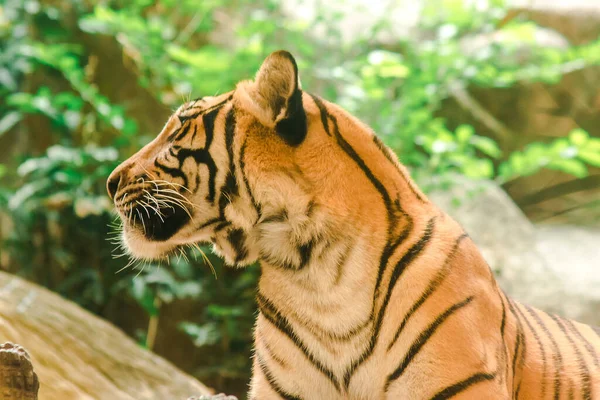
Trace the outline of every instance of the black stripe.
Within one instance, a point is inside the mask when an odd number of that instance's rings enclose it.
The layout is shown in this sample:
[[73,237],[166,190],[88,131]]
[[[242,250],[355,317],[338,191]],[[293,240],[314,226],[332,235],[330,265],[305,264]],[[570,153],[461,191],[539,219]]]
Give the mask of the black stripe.
[[329,115],[324,104],[320,98],[314,95],[310,94],[309,94],[319,109],[321,121],[325,131],[329,137],[330,135],[331,137],[331,133],[328,120],[329,116]]
[[549,338],[553,346],[554,350],[553,355],[555,372],[554,383],[554,399],[559,400],[560,396],[561,382],[562,356],[560,352],[559,347],[556,341],[551,333],[537,312],[526,305],[522,305],[534,319],[536,322]]
[[391,151],[383,142],[378,136],[374,134],[373,136],[373,140],[376,145],[379,149],[380,151],[388,161],[396,166],[397,166],[397,161],[393,159],[393,158],[390,152]]
[[313,239],[308,242],[297,247],[298,252],[300,257],[300,263],[297,269],[300,270],[307,266],[311,258],[314,246],[317,240]]
[[[520,317],[517,313],[511,299],[507,297],[509,308],[514,317],[516,321],[517,327],[517,336],[513,358],[512,364],[513,378],[516,376],[517,371],[517,367],[521,372],[523,367],[525,359],[526,345],[527,344],[522,323]],[[520,378],[514,393],[515,400],[518,399],[521,386],[522,378]],[[519,362],[517,366],[517,356],[519,356]]]
[[573,348],[577,357],[579,365],[579,369],[581,380],[583,385],[582,392],[584,400],[592,400],[592,394],[590,371],[583,357],[583,355],[575,343],[573,339],[569,334],[559,318],[555,315],[550,315],[556,324],[563,333]]
[[266,363],[258,353],[256,355],[258,364],[262,372],[270,386],[280,397],[286,400],[301,400],[301,398],[295,395],[289,393],[282,388],[277,382],[275,378],[267,366]]
[[541,393],[540,397],[541,399],[545,398],[546,388],[546,380],[547,362],[545,348],[539,336],[537,331],[531,324],[527,317],[521,310],[517,302],[516,307],[515,307],[520,316],[521,316],[532,333],[540,349],[541,356],[542,360],[542,378],[540,382],[541,388]]
[[[179,130],[180,131],[175,138],[174,141],[178,141],[182,139],[189,131],[192,125],[190,121],[186,121],[183,125]],[[196,124],[194,122],[194,128],[196,128]]]
[[219,202],[219,210],[221,218],[225,218],[225,207],[232,201],[233,197],[238,196],[239,190],[237,180],[235,175],[234,152],[233,145],[236,122],[234,109],[233,107],[227,112],[225,123],[225,142],[229,160],[229,168],[225,180],[225,182],[221,188]]
[[176,139],[175,138],[180,132],[184,127],[183,123],[182,121],[182,125],[171,133],[171,134],[168,135],[167,140],[168,142],[172,142]]
[[201,223],[197,226],[195,230],[197,231],[205,228],[220,222],[224,222],[223,221],[222,219],[217,217],[218,218],[212,218],[205,221]]
[[277,267],[293,271],[297,269],[297,265],[291,262],[284,258],[285,259],[278,258],[277,255],[267,253],[263,251],[260,251],[260,259],[270,265],[270,266]]
[[442,324],[453,314],[470,303],[473,300],[474,296],[469,296],[464,300],[451,306],[441,314],[437,316],[435,320],[423,331],[420,334],[412,344],[397,368],[387,377],[385,387],[386,392],[391,382],[399,378],[410,364],[414,358]]
[[[207,195],[207,199],[213,195],[214,191],[214,183],[217,170],[217,167],[208,150],[204,149],[192,149],[182,148],[177,154],[177,158],[179,162],[178,170],[179,168],[181,170],[185,162],[189,158],[193,158],[196,164],[204,164],[208,167],[209,173],[209,181],[208,186],[209,194]],[[195,187],[196,191],[199,189]]]
[[365,328],[369,326],[372,321],[372,318],[367,318],[355,326],[344,332],[332,332],[321,327],[311,322],[304,320],[296,314],[292,314],[290,317],[300,324],[312,333],[319,341],[323,342],[322,339],[329,341],[345,342],[353,339],[358,334],[362,332]]
[[505,340],[506,316],[506,307],[504,302],[503,293],[498,289],[498,293],[502,307],[501,329],[501,335],[503,352],[504,356],[503,363],[505,367],[504,378],[505,382],[507,382],[508,376],[508,346]]
[[390,226],[394,226],[395,219],[394,214],[391,212],[392,208],[392,201],[385,187],[381,181],[377,179],[361,157],[357,153],[354,149],[344,138],[339,131],[337,120],[333,115],[328,115],[334,127],[333,131],[338,144],[351,159],[356,163],[380,194],[384,202],[386,208],[391,219],[389,222]]
[[574,391],[573,384],[571,381],[571,384],[569,388],[568,397],[569,400],[574,400]]
[[190,140],[190,146],[193,146],[193,141],[194,143],[197,133],[197,124],[195,124],[194,127],[194,131]]
[[257,213],[258,219],[260,219],[262,212],[260,204],[258,204],[250,187],[249,181],[245,169],[245,152],[247,143],[245,139],[240,151],[239,161],[242,178],[247,192],[250,198],[251,202],[255,209]]
[[391,154],[392,150],[386,146],[383,142],[378,136],[374,134],[373,137],[374,142],[379,149],[387,160],[392,164],[406,183],[413,194],[419,201],[424,202],[423,198],[415,189],[414,185],[410,181],[410,180],[399,165],[397,161],[393,158]]
[[276,309],[274,305],[265,297],[259,293],[257,295],[257,301],[259,309],[263,316],[275,327],[281,332],[287,336],[315,367],[318,370],[326,376],[338,391],[341,389],[338,381],[333,372],[323,365],[312,353],[305,344],[301,341],[286,317],[282,315],[280,311]]
[[231,245],[235,253],[235,263],[239,262],[247,257],[248,251],[245,245],[246,235],[242,229],[233,229],[228,232],[227,239]]
[[[277,355],[276,355],[274,351],[271,347],[269,343],[260,337],[256,337],[257,344],[259,343],[263,346],[264,346],[265,351],[269,357],[270,358],[276,362],[282,369],[289,369],[289,366],[286,361],[281,358]],[[258,351],[258,347],[257,350],[255,351]]]
[[348,259],[351,253],[352,244],[349,245],[346,245],[344,252],[338,259],[336,263],[337,270],[335,279],[333,283],[333,286],[338,286],[340,283],[343,276],[344,269],[343,267],[345,266]]
[[596,367],[599,367],[600,356],[597,353],[594,347],[581,333],[573,323],[573,322],[569,320],[565,320],[565,322],[572,333],[574,333],[577,338],[583,343],[586,350],[593,360]]
[[373,352],[378,338],[387,306],[389,302],[396,283],[401,275],[405,270],[421,253],[430,239],[433,231],[435,217],[430,219],[423,235],[417,243],[415,244],[403,255],[394,268],[391,275],[386,296],[380,308],[376,318],[372,336],[369,345],[359,358],[353,362],[347,370],[344,376],[344,383],[346,388],[349,386],[350,380],[353,374],[360,365],[368,359]]
[[183,181],[183,186],[186,187],[188,186],[188,180],[186,175],[182,172],[180,168],[172,168],[164,165],[159,162],[158,159],[154,159],[154,166],[159,169],[163,172],[173,177],[174,178],[181,178]]
[[[178,117],[182,123],[189,119],[194,119],[199,116],[210,112],[216,110],[214,109],[220,108],[223,106],[233,98],[233,95],[230,95],[224,100],[212,106],[205,109],[202,109],[198,111],[193,114],[185,116],[179,115],[178,116]],[[189,108],[180,112],[183,113],[193,108]]]
[[433,400],[443,400],[448,399],[466,390],[473,385],[478,383],[495,379],[495,374],[485,373],[477,373],[466,379],[448,387],[440,391],[430,399]]
[[214,130],[215,122],[216,118],[222,107],[219,106],[208,112],[202,116],[202,118],[205,134],[205,149],[209,149],[211,145],[214,138]]
[[446,278],[448,274],[450,261],[453,260],[455,254],[462,240],[469,236],[463,234],[457,238],[443,265],[430,282],[419,298],[412,306],[403,319],[392,340],[388,346],[388,352],[395,343],[409,320],[412,316],[421,306],[436,290]]
[[216,233],[227,227],[231,225],[232,224],[228,221],[221,219],[221,221],[214,229],[214,233]]
[[428,221],[424,234],[417,243],[412,246],[400,259],[394,268],[391,275],[386,295],[378,314],[377,322],[377,326],[380,327],[386,310],[396,284],[399,279],[408,266],[420,255],[430,240],[432,236],[435,225],[435,216]]
[[377,278],[374,291],[374,297],[377,298],[380,293],[380,287],[386,267],[390,258],[401,244],[405,241],[413,229],[413,220],[409,217],[406,228],[393,243],[388,242],[382,253],[379,265]]
[[[209,173],[207,201],[213,203],[214,201],[216,189],[215,184],[216,175],[217,171],[217,167],[209,151],[214,135],[214,122],[222,106],[217,106],[208,113],[203,115],[203,122],[206,139],[205,147],[196,149],[188,148],[181,148],[176,156],[179,162],[178,168],[182,169],[185,162],[190,156],[198,164],[206,164]],[[194,188],[194,192],[198,192],[200,180],[199,177],[199,173],[197,170],[196,183],[196,187]]]
[[234,151],[233,146],[236,123],[235,110],[233,106],[228,112],[226,116],[225,125],[225,138],[227,153],[228,151],[230,172],[234,172]]
[[[215,122],[216,118],[222,107],[219,105],[213,109],[202,116],[203,123],[205,135],[205,144],[204,148],[208,151],[210,151],[210,147],[213,141],[214,135],[214,130]],[[215,167],[215,174],[212,174],[209,166],[209,179],[207,201],[213,203],[215,199],[216,193],[215,181],[216,171]]]

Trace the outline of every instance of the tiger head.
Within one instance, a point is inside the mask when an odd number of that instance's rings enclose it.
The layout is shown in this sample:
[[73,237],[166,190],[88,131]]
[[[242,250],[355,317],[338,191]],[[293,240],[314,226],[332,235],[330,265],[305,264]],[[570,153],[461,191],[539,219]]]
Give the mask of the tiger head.
[[383,146],[366,126],[336,106],[301,91],[296,61],[288,52],[278,51],[267,57],[253,81],[241,81],[233,91],[214,97],[206,97],[183,104],[170,118],[156,138],[114,170],[107,181],[107,189],[123,222],[122,242],[134,258],[161,259],[181,246],[209,241],[228,264],[246,265],[258,260],[294,269],[302,269],[318,246],[330,246],[332,241],[323,238],[365,234],[374,235],[372,241],[384,240],[390,209],[394,215],[402,213],[393,210],[398,200],[380,194],[403,191],[402,183],[382,180],[374,177],[394,174],[401,170],[393,154]]

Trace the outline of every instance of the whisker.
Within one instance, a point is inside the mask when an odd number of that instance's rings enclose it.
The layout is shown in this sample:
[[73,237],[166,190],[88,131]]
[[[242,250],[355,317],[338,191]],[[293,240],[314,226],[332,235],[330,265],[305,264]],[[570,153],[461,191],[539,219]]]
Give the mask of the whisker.
[[188,264],[189,264],[190,261],[186,254],[184,249],[181,247],[180,246],[179,250],[181,254]]
[[160,204],[159,206],[158,202],[150,192],[145,189],[143,190],[146,194],[146,198],[155,202],[157,206],[158,209],[160,209]]
[[[142,266],[142,267],[139,272],[138,272],[134,278],[135,279],[137,279],[144,270],[147,265],[147,261],[145,261],[141,264]],[[137,266],[133,268],[135,269],[140,266],[139,265]]]
[[159,193],[168,193],[172,194],[185,201],[189,202],[189,200],[183,195],[177,191],[173,189],[167,188],[168,189],[162,188],[155,188],[155,190]]
[[117,274],[118,274],[129,267],[134,263],[135,263],[136,259],[135,258],[131,258],[127,264],[123,267],[114,273]]
[[139,210],[137,209],[135,209],[136,212],[140,218],[140,220],[142,224],[144,229],[144,233],[148,232],[146,230],[146,229],[144,221]]
[[[143,208],[143,209],[147,214],[147,215],[150,220],[150,214],[146,206],[142,204],[139,200],[136,200],[136,203]],[[136,211],[138,211],[137,209]]]
[[217,279],[218,279],[216,271],[214,266],[211,261],[206,254],[200,247],[197,243],[191,243],[190,246],[194,247],[200,254],[203,259],[205,264],[208,264],[216,280]]
[[193,218],[193,217],[187,207],[183,204],[175,199],[174,199],[167,197],[159,197],[159,200],[163,201],[166,203],[170,203],[175,205],[179,207],[185,211],[192,220]]
[[163,223],[164,221],[162,214],[163,215],[159,207],[158,209],[153,207],[153,206],[146,202],[142,201],[142,205],[143,204],[145,208],[146,206],[153,210],[156,214],[161,220]]

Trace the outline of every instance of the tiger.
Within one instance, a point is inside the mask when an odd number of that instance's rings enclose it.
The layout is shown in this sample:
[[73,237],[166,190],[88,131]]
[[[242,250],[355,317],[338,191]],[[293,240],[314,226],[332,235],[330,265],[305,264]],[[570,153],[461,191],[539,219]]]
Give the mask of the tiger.
[[472,240],[459,224],[433,204],[411,179],[408,171],[367,125],[337,105],[302,90],[297,63],[288,51],[273,52],[264,60],[253,80],[240,81],[231,92],[186,102],[177,109],[155,139],[117,167],[108,178],[107,190],[123,223],[122,242],[133,259],[162,259],[183,246],[200,243],[210,244],[227,265],[240,268],[258,262],[260,266],[249,399],[323,400],[412,399],[600,399],[600,332],[590,326],[544,312],[511,299],[499,288],[493,273]]

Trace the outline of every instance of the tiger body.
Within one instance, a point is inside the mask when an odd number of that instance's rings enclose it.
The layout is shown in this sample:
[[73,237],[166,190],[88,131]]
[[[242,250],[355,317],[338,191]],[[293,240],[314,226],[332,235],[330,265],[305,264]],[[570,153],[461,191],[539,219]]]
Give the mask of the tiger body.
[[499,289],[491,271],[472,241],[459,225],[430,202],[413,183],[395,155],[380,142],[370,129],[341,108],[300,90],[296,64],[289,53],[277,52],[268,57],[254,81],[240,82],[234,92],[186,103],[173,115],[159,136],[113,172],[107,187],[124,222],[123,242],[135,258],[161,258],[181,245],[209,241],[228,264],[242,266],[259,261],[262,269],[256,298],[259,310],[255,330],[255,350],[249,399],[600,399],[600,338],[591,327],[554,316],[513,301]]

